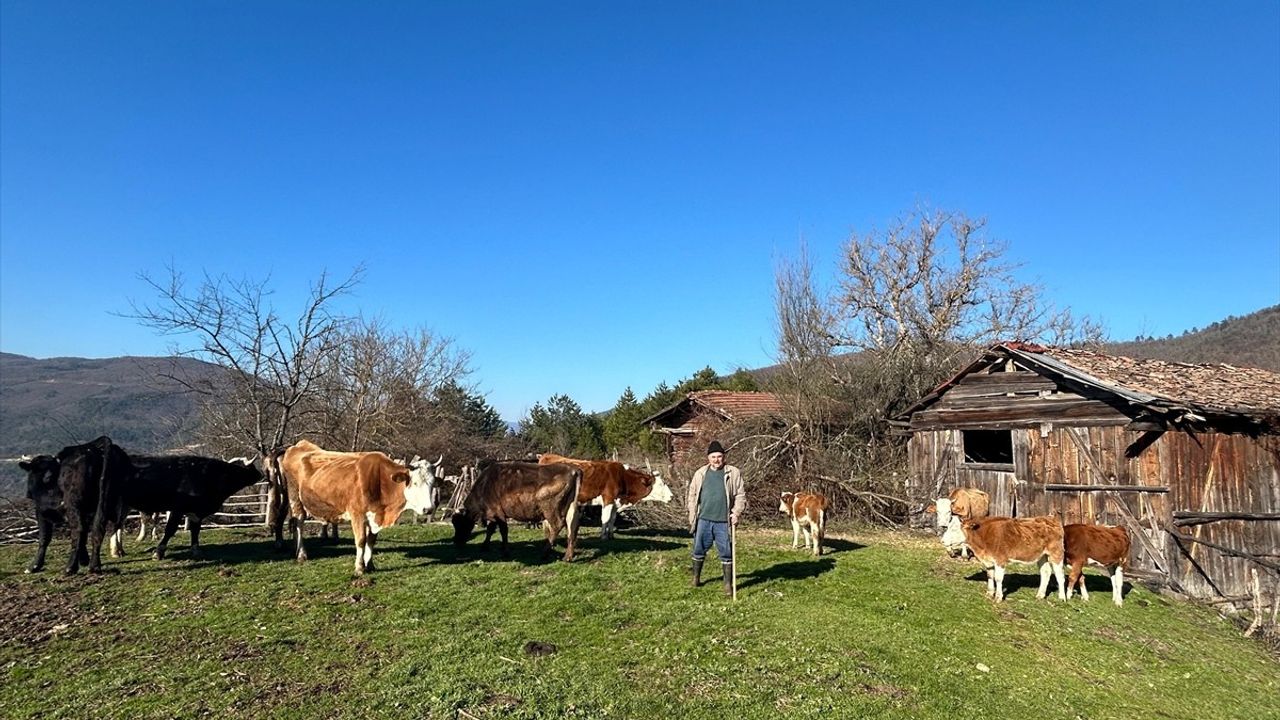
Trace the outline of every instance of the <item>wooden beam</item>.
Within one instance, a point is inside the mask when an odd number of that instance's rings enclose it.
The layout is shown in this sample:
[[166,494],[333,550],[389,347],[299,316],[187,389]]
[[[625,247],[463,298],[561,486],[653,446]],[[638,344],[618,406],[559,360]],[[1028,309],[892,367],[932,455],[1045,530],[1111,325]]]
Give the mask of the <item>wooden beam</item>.
[[1179,527],[1202,524],[1211,522],[1229,520],[1260,521],[1280,521],[1280,513],[1225,512],[1174,511],[1172,515],[1174,519],[1174,525]]
[[1122,492],[1165,493],[1170,492],[1170,488],[1165,486],[1123,485],[1089,484],[1071,484],[1051,483],[1038,486],[1047,491],[1064,492],[1082,492],[1086,491],[1095,492],[1105,491]]
[[1217,550],[1226,554],[1245,559],[1280,573],[1280,563],[1270,561],[1251,553],[1179,533],[1167,530],[1176,540],[1198,543]]

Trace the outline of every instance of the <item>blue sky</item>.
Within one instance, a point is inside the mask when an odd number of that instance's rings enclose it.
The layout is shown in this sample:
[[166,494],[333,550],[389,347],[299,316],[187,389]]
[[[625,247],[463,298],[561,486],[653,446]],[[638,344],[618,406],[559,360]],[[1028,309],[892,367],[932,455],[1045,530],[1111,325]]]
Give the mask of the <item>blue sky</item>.
[[171,341],[114,314],[150,297],[137,273],[183,270],[270,278],[285,306],[324,269],[341,276],[363,262],[367,278],[345,305],[401,327],[427,326],[472,352],[477,385],[508,420],[555,393],[568,393],[589,410],[607,409],[628,384],[641,394],[707,366],[723,371],[773,362],[772,269],[804,238],[824,275],[850,233],[880,227],[920,203],[988,217],[990,230],[1056,302],[1101,319],[1115,338],[1175,333],[1280,302],[1280,3],[751,3],[747,2],[59,3],[4,1],[0,6],[0,350],[36,356],[162,354]]

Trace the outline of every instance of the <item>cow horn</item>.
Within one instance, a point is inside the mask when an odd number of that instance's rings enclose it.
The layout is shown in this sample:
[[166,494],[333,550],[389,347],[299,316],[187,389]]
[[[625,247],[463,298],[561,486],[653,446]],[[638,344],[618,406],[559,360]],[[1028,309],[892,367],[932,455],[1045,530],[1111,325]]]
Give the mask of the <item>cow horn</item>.
[[442,464],[443,458],[443,454],[441,454],[435,463],[433,463],[434,466],[438,466]]

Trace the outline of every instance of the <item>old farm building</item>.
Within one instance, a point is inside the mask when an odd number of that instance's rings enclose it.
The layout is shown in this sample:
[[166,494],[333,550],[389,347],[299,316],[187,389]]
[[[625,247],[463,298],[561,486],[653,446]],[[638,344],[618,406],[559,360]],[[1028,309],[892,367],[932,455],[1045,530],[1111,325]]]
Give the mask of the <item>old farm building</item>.
[[641,421],[654,432],[665,436],[667,459],[674,463],[689,460],[702,461],[707,443],[730,424],[779,416],[783,409],[776,395],[763,392],[705,390],[690,392],[685,398]]
[[910,430],[908,491],[914,498],[937,497],[958,486],[977,487],[991,494],[993,514],[1019,517],[1059,512],[1064,522],[1091,522],[1127,526],[1133,539],[1133,567],[1169,583],[1174,588],[1200,597],[1239,596],[1248,593],[1251,569],[1280,575],[1280,374],[1226,365],[1195,365],[1112,356],[1093,352],[1011,343],[996,346],[900,416]]

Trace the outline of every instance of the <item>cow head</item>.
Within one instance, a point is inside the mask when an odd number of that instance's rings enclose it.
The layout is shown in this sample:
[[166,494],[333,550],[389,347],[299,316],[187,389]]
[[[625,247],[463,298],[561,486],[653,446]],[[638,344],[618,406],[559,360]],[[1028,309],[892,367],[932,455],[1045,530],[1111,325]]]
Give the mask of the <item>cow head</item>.
[[62,494],[58,484],[60,464],[56,458],[48,455],[38,455],[33,458],[21,460],[18,467],[27,472],[27,497],[36,503],[37,507],[50,504],[41,500],[54,500],[53,505],[60,504]]
[[672,491],[657,472],[649,473],[624,465],[625,489],[625,502],[629,504],[644,501],[669,503],[673,496]]
[[451,519],[455,531],[454,542],[458,547],[462,547],[473,536],[476,523],[475,518],[470,514],[464,511],[459,511],[454,513]]
[[938,498],[935,503],[929,507],[937,513],[937,527],[942,528],[946,528],[950,526],[953,515],[950,498]]
[[790,514],[794,495],[792,492],[781,492],[780,499],[779,512]]
[[966,536],[964,531],[962,522],[958,516],[951,515],[948,523],[944,531],[941,536],[941,541],[951,557],[959,557],[965,552]]
[[405,491],[406,507],[422,514],[428,514],[434,511],[439,497],[438,481],[442,474],[442,455],[435,463],[427,461],[416,456],[409,464],[409,479]]

